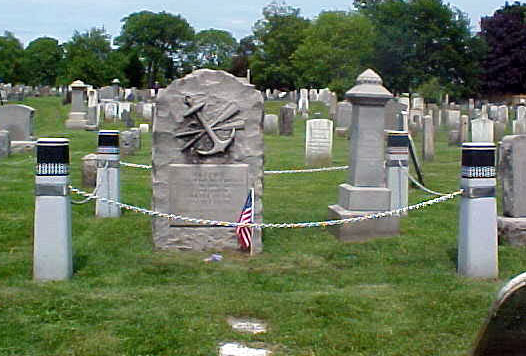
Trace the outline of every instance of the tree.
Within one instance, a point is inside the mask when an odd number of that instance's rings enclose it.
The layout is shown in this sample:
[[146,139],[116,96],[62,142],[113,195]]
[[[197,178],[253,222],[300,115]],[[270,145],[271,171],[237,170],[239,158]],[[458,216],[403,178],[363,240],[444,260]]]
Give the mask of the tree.
[[257,21],[254,27],[254,33],[258,49],[251,59],[250,63],[250,67],[252,71],[253,82],[260,87],[265,88],[293,89],[296,79],[292,62],[292,56],[305,36],[305,31],[310,25],[310,21],[299,16],[300,10],[287,5],[283,2],[279,3],[275,1],[267,5],[263,10],[263,19]]
[[481,18],[481,30],[480,34],[487,44],[487,53],[483,62],[483,91],[489,94],[517,94],[526,92],[526,5],[517,2],[512,5],[506,4],[503,8],[496,11],[493,16]]
[[311,27],[306,30],[306,38],[298,47],[293,56],[293,63],[298,74],[297,86],[302,87],[324,88],[328,87],[337,92],[341,98],[345,91],[353,86],[356,78],[370,63],[373,57],[373,44],[376,36],[374,28],[370,20],[364,16],[356,13],[340,11],[333,11],[329,12],[322,12],[314,22]]
[[121,63],[117,59],[118,54],[112,54],[111,41],[111,37],[102,29],[94,28],[82,34],[76,30],[71,40],[64,45],[65,53],[65,69],[59,81],[63,84],[69,84],[73,81],[79,79],[88,84],[96,86],[101,86],[109,84],[113,78],[119,78],[124,79],[120,68]]
[[21,79],[20,61],[23,56],[23,48],[21,43],[11,32],[5,31],[3,36],[0,36],[0,82],[9,83],[18,83]]
[[360,10],[372,20],[377,30],[378,36],[376,43],[374,67],[381,73],[388,88],[398,92],[411,91],[434,77],[438,78],[442,86],[446,87],[449,92],[455,95],[465,96],[476,91],[480,72],[479,60],[482,53],[482,47],[478,38],[472,36],[469,27],[469,22],[461,12],[443,4],[441,0],[392,0],[377,3],[373,6]]
[[128,54],[128,59],[126,64],[123,70],[125,75],[128,80],[130,86],[133,87],[142,88],[144,84],[144,80],[145,72],[144,67],[136,51],[131,51]]
[[208,30],[203,30],[196,34],[195,39],[197,66],[202,68],[223,69],[229,68],[231,64],[231,59],[236,50],[237,42],[233,36],[229,32],[215,29],[210,29]]
[[[179,15],[173,15],[165,12],[155,13],[148,11],[142,11],[137,13],[133,13],[121,20],[123,23],[120,36],[115,39],[115,43],[125,50],[134,49],[141,59],[143,57],[147,65],[148,86],[151,87],[156,79],[161,69],[171,68],[175,65],[177,67],[182,68],[185,60],[185,54],[184,49],[194,37],[194,31],[187,21]],[[165,65],[167,60],[173,62],[169,66]]]
[[22,70],[27,84],[35,86],[38,85],[46,85],[53,86],[56,84],[60,66],[64,55],[63,48],[56,39],[47,37],[41,37],[29,43],[29,44],[25,50],[22,62]]
[[230,72],[236,76],[241,77],[246,77],[249,66],[249,58],[256,52],[257,48],[255,41],[256,41],[255,37],[252,34],[241,39],[235,53],[232,58]]

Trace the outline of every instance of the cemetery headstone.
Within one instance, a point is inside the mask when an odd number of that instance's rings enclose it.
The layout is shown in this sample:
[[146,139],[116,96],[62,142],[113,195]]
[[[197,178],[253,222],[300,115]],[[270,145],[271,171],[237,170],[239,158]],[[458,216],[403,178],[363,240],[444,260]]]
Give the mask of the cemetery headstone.
[[280,108],[279,119],[279,134],[284,136],[288,136],[293,135],[295,110],[293,106],[287,104]]
[[318,93],[317,89],[310,89],[309,92],[309,100],[312,101],[318,101]]
[[127,130],[125,131],[120,132],[120,136],[119,140],[120,148],[121,155],[127,156],[128,155],[132,155],[134,154],[136,150],[135,139],[135,134],[130,131]]
[[131,116],[131,113],[127,110],[123,110],[123,111],[121,114],[121,118],[122,120],[125,124],[127,128],[130,128],[135,126],[135,122]]
[[456,130],[458,130],[458,129],[460,125],[460,118],[461,114],[460,110],[449,110],[445,113],[447,113],[447,124],[448,128]]
[[500,168],[499,172],[502,184],[502,194],[503,198],[502,202],[503,214],[508,217],[522,218],[526,218],[526,183],[523,178],[526,176],[526,136],[520,135],[511,135],[503,137],[500,153]]
[[347,101],[342,101],[344,102],[339,102],[337,105],[336,111],[335,124],[336,128],[343,128],[349,130],[350,126],[351,126],[352,112],[352,104],[351,104]]
[[69,114],[65,124],[66,128],[71,129],[84,129],[87,123],[87,106],[86,99],[87,101],[86,93],[87,87],[82,81],[78,80],[71,84],[71,110]]
[[472,138],[472,142],[494,142],[494,122],[488,119],[486,115],[482,115],[481,118],[472,120],[471,123]]
[[94,188],[96,187],[97,171],[97,155],[93,153],[86,155],[82,157],[82,185],[85,187]]
[[426,161],[430,161],[434,159],[435,150],[434,147],[434,130],[433,119],[431,115],[426,115],[423,119],[424,123],[423,136],[423,159]]
[[298,110],[303,114],[308,114],[309,108],[308,90],[306,89],[300,89],[300,98],[298,104]]
[[10,152],[10,142],[9,131],[5,130],[0,130],[0,158],[1,158],[9,156]]
[[[340,185],[339,204],[329,206],[329,217],[339,219],[348,218],[366,214],[371,212],[386,211],[390,209],[391,199],[391,191],[386,186],[385,178],[386,174],[384,161],[385,157],[384,140],[385,105],[393,96],[382,84],[381,77],[369,68],[357,78],[356,85],[347,92],[346,96],[352,104],[353,108],[350,167],[347,183]],[[399,217],[378,220],[368,220],[357,223],[335,227],[330,231],[341,239],[347,241],[362,241],[382,236],[389,236],[399,234]]]
[[[153,145],[152,149],[153,163],[153,210],[170,212],[194,218],[228,221],[237,221],[250,189],[254,187],[254,222],[262,222],[263,166],[263,97],[252,85],[243,83],[227,72],[201,69],[173,82],[157,99],[158,110],[153,126]],[[172,221],[160,218],[153,218],[153,237],[156,248],[175,248],[183,250],[211,250],[238,249],[235,228],[196,224],[189,221]],[[262,250],[261,229],[254,229],[252,240],[254,253]]]
[[272,114],[268,114],[264,116],[264,132],[265,134],[274,135],[279,135],[279,119],[277,115]]
[[469,116],[467,115],[461,115],[460,119],[459,132],[460,138],[459,136],[459,141],[462,142],[466,142],[468,141],[469,133]]
[[6,130],[10,132],[10,141],[28,141],[32,139],[34,123],[34,115],[35,109],[29,106],[14,104],[9,104],[0,106],[0,130]]
[[306,134],[305,157],[306,166],[317,167],[326,167],[331,165],[332,161],[333,126],[333,122],[331,120],[323,119],[312,119],[306,121]]
[[497,120],[500,122],[507,123],[508,121],[508,108],[506,105],[502,105],[498,107]]
[[403,125],[401,112],[407,108],[405,105],[399,102],[395,99],[390,99],[386,105],[385,110],[385,130],[393,130],[395,131],[403,129]]

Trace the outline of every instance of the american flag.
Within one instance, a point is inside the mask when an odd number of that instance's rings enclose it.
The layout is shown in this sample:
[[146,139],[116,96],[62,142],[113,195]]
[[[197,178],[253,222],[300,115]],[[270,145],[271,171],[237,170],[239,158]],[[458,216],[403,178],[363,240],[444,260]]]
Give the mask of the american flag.
[[[254,202],[254,190],[255,189],[251,188],[237,223],[254,223],[254,210],[253,206]],[[247,250],[252,251],[252,240],[253,228],[245,226],[236,226],[236,234],[238,238],[238,242],[242,250]]]

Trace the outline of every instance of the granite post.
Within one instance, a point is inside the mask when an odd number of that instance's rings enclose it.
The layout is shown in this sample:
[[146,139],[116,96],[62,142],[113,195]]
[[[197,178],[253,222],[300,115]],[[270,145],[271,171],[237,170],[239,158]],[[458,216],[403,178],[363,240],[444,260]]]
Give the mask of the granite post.
[[[119,131],[115,130],[101,130],[98,135],[97,164],[97,196],[116,201],[120,201],[120,159],[119,136]],[[97,199],[96,204],[96,216],[104,218],[111,217],[118,217],[122,214],[119,206]]]
[[[340,185],[339,204],[329,206],[329,218],[334,219],[340,219],[389,210],[391,205],[391,190],[386,187],[386,174],[384,164],[385,155],[384,140],[385,105],[393,96],[387,89],[382,86],[382,78],[372,70],[368,69],[357,78],[356,85],[346,93],[346,97],[353,105],[350,170],[347,183]],[[330,231],[344,241],[363,241],[382,236],[391,236],[399,233],[399,217],[393,217],[384,219],[363,221],[355,224],[350,224],[336,227]]]
[[407,131],[387,131],[387,138],[386,163],[387,188],[391,190],[391,199],[390,210],[400,209],[408,206],[408,198],[409,148],[409,139]]
[[58,138],[51,138],[47,139],[39,139],[37,143],[37,159],[35,185],[34,237],[33,260],[33,276],[35,280],[48,281],[66,280],[71,278],[73,270],[71,227],[71,203],[69,193],[69,140]]
[[496,191],[495,145],[491,143],[464,143],[462,147],[462,162],[461,187],[463,191],[460,204],[458,246],[458,273],[463,276],[475,278],[498,278],[497,222]]

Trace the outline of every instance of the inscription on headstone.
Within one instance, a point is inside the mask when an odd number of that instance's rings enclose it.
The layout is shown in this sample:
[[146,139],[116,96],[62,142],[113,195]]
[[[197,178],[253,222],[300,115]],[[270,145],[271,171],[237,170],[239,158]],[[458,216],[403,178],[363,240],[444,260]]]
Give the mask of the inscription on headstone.
[[328,166],[332,163],[332,152],[333,130],[333,123],[331,120],[323,119],[314,119],[306,121],[306,165],[319,167]]

